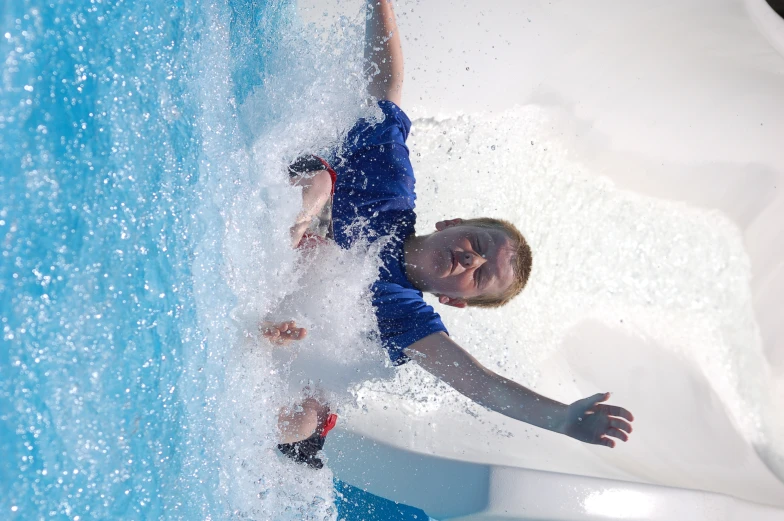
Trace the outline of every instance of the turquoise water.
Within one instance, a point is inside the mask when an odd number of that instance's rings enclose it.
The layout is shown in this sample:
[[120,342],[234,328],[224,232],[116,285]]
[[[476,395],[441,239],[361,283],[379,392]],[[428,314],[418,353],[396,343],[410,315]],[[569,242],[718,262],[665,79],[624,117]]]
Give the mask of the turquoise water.
[[419,509],[397,503],[374,495],[340,481],[336,481],[335,485],[337,493],[336,503],[338,512],[338,519],[352,521],[436,521],[428,517],[426,513]]
[[[199,500],[196,506],[187,500],[203,496],[186,481],[172,478],[185,472],[183,399],[175,387],[187,357],[199,356],[201,337],[192,306],[191,256],[201,228],[193,212],[200,131],[194,123],[196,108],[188,88],[191,49],[200,24],[191,7],[71,4],[50,8],[44,3],[25,2],[4,5],[2,51],[6,64],[2,94],[2,274],[2,415],[1,448],[3,453],[1,510],[5,516],[13,510],[20,519],[91,517],[153,518],[173,510],[183,517],[206,514],[216,508]],[[164,116],[176,106],[182,116],[172,121]],[[162,91],[167,93],[168,103],[160,103]]]
[[[237,442],[227,435],[234,425],[220,414],[250,408],[226,399],[227,361],[231,353],[228,312],[242,299],[243,287],[231,282],[226,270],[232,238],[223,233],[239,200],[263,206],[254,222],[238,237],[260,237],[271,266],[292,266],[291,253],[281,253],[286,221],[297,201],[286,192],[282,164],[302,150],[328,146],[357,117],[357,109],[341,111],[341,116],[312,125],[314,117],[354,103],[361,95],[351,59],[358,44],[356,22],[341,20],[343,40],[313,66],[316,47],[304,35],[292,2],[104,2],[96,0],[51,4],[39,1],[3,2],[0,54],[4,60],[0,98],[0,307],[2,335],[0,365],[0,519],[319,519],[337,516],[331,472],[318,477],[280,460],[273,452],[271,412],[256,421],[268,430]],[[269,307],[277,290],[275,275],[261,276],[255,287]],[[272,387],[263,400],[283,391],[269,375]],[[342,517],[360,519],[360,514],[343,506]]]

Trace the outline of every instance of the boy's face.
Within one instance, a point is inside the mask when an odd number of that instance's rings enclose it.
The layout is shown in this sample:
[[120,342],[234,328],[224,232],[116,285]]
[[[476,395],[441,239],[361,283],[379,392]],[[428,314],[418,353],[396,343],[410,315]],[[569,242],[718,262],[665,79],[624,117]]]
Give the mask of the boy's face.
[[465,299],[488,295],[501,295],[514,281],[513,261],[516,252],[514,243],[502,229],[463,225],[460,219],[437,222],[435,233],[422,237],[418,249],[414,276],[419,289],[437,294],[441,303],[461,307],[465,306]]

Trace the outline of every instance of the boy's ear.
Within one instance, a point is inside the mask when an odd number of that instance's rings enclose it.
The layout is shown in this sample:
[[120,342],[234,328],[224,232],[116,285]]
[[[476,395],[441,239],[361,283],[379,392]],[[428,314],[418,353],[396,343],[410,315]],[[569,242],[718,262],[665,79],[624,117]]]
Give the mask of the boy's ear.
[[449,227],[459,225],[464,221],[460,218],[455,218],[455,219],[440,221],[436,223],[436,230],[441,231]]
[[461,299],[457,298],[451,298],[443,295],[439,295],[438,299],[439,303],[451,306],[458,308],[464,308],[467,306],[466,302]]

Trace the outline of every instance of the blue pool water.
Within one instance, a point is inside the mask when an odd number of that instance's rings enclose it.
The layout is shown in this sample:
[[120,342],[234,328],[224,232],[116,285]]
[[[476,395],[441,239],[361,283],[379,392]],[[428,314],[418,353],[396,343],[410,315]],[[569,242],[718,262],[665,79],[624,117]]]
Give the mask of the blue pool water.
[[[323,35],[306,36],[293,3],[243,0],[209,3],[194,1],[149,2],[85,0],[53,3],[32,0],[2,3],[0,50],[4,63],[0,88],[0,325],[0,519],[308,519],[363,518],[357,507],[336,506],[331,472],[313,473],[293,466],[274,455],[274,407],[258,406],[258,416],[245,416],[253,407],[229,396],[228,387],[248,376],[232,369],[231,311],[251,293],[261,312],[272,306],[282,290],[277,283],[295,268],[285,244],[286,222],[296,207],[296,195],[287,188],[281,165],[304,150],[330,146],[357,116],[361,91],[355,63],[360,23],[353,19],[338,21],[343,39],[328,49],[316,44]],[[265,365],[262,377],[251,375],[262,402],[276,403],[284,389]],[[240,276],[258,269],[258,280]]]
[[409,506],[396,503],[374,495],[340,481],[336,480],[335,484],[337,493],[336,503],[338,512],[338,519],[350,521],[433,521],[424,511]]

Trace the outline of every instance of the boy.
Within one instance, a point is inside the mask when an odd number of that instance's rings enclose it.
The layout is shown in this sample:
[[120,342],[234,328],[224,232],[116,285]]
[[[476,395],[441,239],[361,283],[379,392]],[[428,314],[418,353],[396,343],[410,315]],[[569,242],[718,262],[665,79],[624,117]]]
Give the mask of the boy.
[[[309,223],[322,209],[333,193],[332,219],[334,239],[340,246],[349,247],[357,237],[357,223],[371,242],[383,237],[388,239],[381,253],[382,264],[378,281],[371,287],[381,340],[396,366],[414,358],[420,366],[475,402],[511,418],[570,436],[584,442],[614,447],[614,438],[627,441],[633,415],[623,408],[602,403],[610,396],[604,392],[567,405],[547,398],[488,370],[450,337],[438,314],[423,301],[422,292],[434,293],[441,304],[462,308],[468,306],[499,307],[523,290],[531,270],[531,252],[522,234],[507,221],[485,218],[465,220],[458,218],[438,222],[434,233],[423,236],[414,235],[414,175],[405,143],[411,123],[400,107],[403,79],[403,56],[391,2],[387,0],[369,0],[366,30],[365,59],[369,70],[377,71],[368,86],[370,96],[377,99],[385,120],[375,125],[362,120],[348,133],[342,155],[330,165],[315,156],[301,158],[290,167],[293,182],[303,187],[303,210],[291,231],[293,244],[298,245]],[[294,410],[280,412],[281,452],[317,468],[322,464],[315,456],[336,418],[313,397]],[[264,325],[264,336],[280,344],[302,338],[307,332],[292,322]]]

